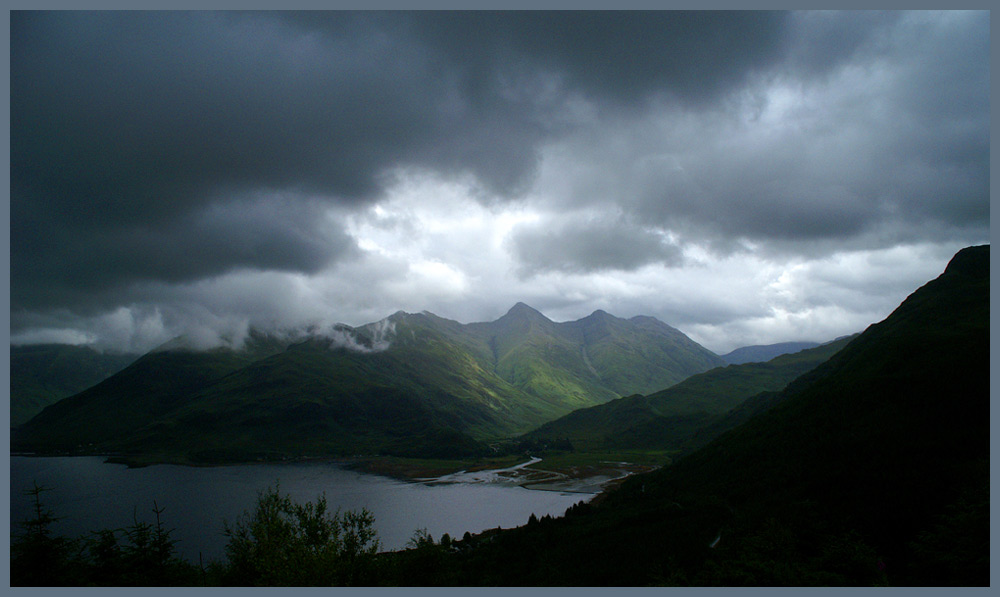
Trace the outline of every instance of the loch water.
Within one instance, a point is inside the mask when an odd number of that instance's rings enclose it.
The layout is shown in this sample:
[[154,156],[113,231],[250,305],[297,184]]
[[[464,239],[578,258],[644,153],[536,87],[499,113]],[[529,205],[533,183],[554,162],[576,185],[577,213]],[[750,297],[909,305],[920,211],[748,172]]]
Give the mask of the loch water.
[[136,522],[155,522],[154,507],[161,509],[161,521],[172,533],[179,555],[195,563],[221,559],[224,555],[223,521],[234,523],[244,511],[254,506],[259,492],[276,485],[298,502],[313,501],[324,492],[331,510],[368,510],[373,513],[382,549],[402,549],[418,529],[424,529],[438,541],[445,532],[454,538],[496,527],[509,528],[525,524],[531,514],[560,516],[570,505],[591,499],[594,494],[531,490],[480,475],[472,482],[409,482],[351,470],[340,464],[327,462],[273,463],[207,467],[163,465],[135,468],[106,463],[102,457],[10,457],[11,537],[16,537],[22,530],[21,522],[33,516],[33,499],[24,492],[37,484],[52,489],[42,493],[42,503],[60,519],[51,527],[56,534],[75,538],[99,529],[124,528]]

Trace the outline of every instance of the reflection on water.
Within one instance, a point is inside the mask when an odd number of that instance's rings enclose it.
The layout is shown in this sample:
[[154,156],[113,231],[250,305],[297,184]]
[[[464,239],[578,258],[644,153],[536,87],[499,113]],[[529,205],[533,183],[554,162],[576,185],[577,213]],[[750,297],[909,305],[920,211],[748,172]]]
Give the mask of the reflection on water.
[[224,552],[223,521],[234,522],[243,511],[254,505],[258,492],[279,482],[281,491],[298,501],[313,500],[324,491],[332,509],[356,510],[366,508],[373,513],[383,549],[402,549],[417,529],[425,529],[438,540],[445,532],[458,539],[467,531],[476,533],[489,528],[523,526],[531,514],[560,516],[572,505],[593,495],[562,491],[532,491],[516,485],[523,468],[533,461],[507,469],[450,475],[420,483],[409,483],[385,477],[352,471],[332,463],[255,464],[218,467],[186,467],[165,464],[131,470],[123,465],[105,464],[101,457],[11,457],[11,535],[21,532],[20,522],[32,517],[31,498],[23,493],[35,482],[53,489],[43,493],[43,501],[60,519],[53,527],[54,532],[75,538],[95,529],[128,527],[134,520],[152,522],[154,503],[163,510],[161,518],[172,532],[180,554],[193,562],[220,558]]

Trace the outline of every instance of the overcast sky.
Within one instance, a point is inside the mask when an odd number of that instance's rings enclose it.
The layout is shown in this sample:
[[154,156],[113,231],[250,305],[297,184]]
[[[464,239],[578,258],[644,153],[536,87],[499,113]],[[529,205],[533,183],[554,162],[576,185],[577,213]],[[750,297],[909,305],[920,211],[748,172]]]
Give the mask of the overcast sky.
[[653,315],[720,354],[744,345],[796,340],[826,341],[882,320],[914,289],[940,274],[950,257],[963,246],[989,243],[990,14],[961,12],[331,13],[13,12],[11,16],[11,338],[14,343],[57,341],[142,352],[184,332],[207,344],[242,336],[250,325],[268,329],[340,322],[358,326],[401,310],[430,312],[463,322],[493,320],[522,300],[556,321],[575,320],[601,308],[617,316]]

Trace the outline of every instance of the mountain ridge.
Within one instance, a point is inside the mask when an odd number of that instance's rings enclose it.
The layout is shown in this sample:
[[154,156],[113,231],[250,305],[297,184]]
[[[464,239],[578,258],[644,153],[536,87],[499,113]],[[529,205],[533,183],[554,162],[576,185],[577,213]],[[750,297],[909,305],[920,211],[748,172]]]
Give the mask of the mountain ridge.
[[[720,363],[718,357],[666,324],[634,323],[611,316],[598,316],[602,334],[588,341],[586,327],[597,320],[557,323],[521,302],[495,321],[463,324],[426,312],[411,314],[399,311],[381,320],[356,327],[338,324],[298,338],[293,334],[271,336],[255,332],[240,349],[220,348],[198,352],[180,344],[151,351],[118,375],[46,409],[15,432],[11,443],[21,449],[91,450],[207,454],[260,453],[264,447],[281,454],[304,453],[319,445],[327,453],[445,454],[429,441],[407,443],[407,436],[447,437],[456,454],[481,452],[491,438],[510,437],[583,406],[606,402],[631,386],[660,389]],[[293,442],[263,429],[271,422],[299,439]],[[232,428],[215,429],[224,419],[233,423]],[[387,409],[381,415],[371,407],[377,402]]]

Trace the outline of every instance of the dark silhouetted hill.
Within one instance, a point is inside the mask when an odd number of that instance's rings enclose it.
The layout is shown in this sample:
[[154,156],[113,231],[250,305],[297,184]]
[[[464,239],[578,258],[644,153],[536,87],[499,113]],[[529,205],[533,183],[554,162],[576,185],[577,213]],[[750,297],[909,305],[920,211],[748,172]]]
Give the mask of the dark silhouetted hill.
[[959,251],[942,275],[914,292],[887,319],[868,328],[834,356],[778,392],[757,399],[756,413],[701,449],[654,473],[634,476],[597,505],[576,507],[564,518],[541,521],[484,538],[445,561],[439,575],[456,584],[555,585],[850,585],[989,586],[989,548],[990,367],[989,362],[989,246]]

